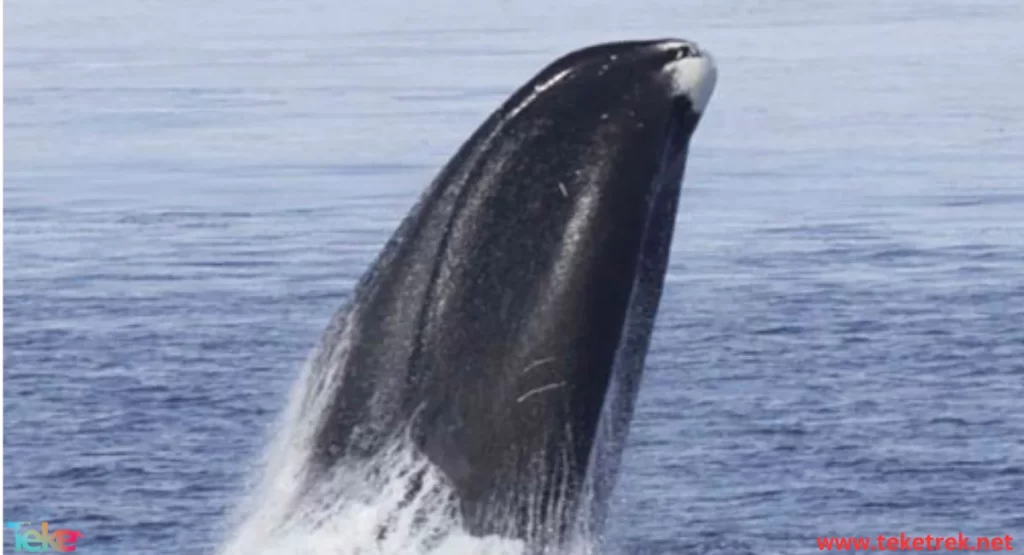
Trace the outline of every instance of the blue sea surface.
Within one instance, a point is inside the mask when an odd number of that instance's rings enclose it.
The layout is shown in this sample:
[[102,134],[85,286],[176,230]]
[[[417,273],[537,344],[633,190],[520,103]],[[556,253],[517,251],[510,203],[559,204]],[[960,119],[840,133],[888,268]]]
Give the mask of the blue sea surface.
[[693,142],[667,284],[611,522],[609,551],[630,554],[810,554],[823,535],[1014,535],[1024,548],[1024,12],[1020,0],[811,2],[574,0],[550,2],[177,0],[9,0],[5,2],[4,341],[4,520],[43,521],[83,531],[78,551],[89,554],[213,553],[291,386],[328,320],[438,168],[508,94],[556,56],[589,43],[626,38],[687,37],[714,52],[720,70],[717,91]]

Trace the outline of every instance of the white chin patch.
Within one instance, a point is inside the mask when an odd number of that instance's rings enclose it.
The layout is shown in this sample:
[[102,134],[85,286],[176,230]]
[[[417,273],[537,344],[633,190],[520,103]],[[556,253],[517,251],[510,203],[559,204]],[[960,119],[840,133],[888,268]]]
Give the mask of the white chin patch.
[[665,68],[672,81],[675,94],[683,95],[689,98],[694,110],[699,114],[703,113],[715,86],[717,77],[717,70],[712,56],[705,50],[701,50],[699,56],[683,58],[669,63]]

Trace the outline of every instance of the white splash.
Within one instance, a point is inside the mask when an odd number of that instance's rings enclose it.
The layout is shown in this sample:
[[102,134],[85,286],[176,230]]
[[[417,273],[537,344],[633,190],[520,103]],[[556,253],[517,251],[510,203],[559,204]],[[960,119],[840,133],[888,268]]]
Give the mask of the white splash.
[[[341,465],[311,481],[309,477],[316,431],[340,382],[340,372],[353,340],[350,323],[357,317],[358,308],[345,317],[337,318],[328,334],[342,339],[313,354],[293,392],[255,484],[236,517],[237,524],[220,551],[220,555],[522,555],[530,552],[522,541],[494,536],[479,538],[464,532],[453,492],[439,470],[401,438],[371,461],[360,464]],[[583,544],[566,552],[581,555],[594,553],[593,549]]]

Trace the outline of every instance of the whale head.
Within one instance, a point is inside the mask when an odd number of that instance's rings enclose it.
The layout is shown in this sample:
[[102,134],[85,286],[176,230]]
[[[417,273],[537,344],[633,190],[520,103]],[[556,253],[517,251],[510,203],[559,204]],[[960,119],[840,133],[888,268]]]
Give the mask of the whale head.
[[[707,105],[716,81],[715,61],[691,41],[667,39],[603,44],[573,52],[551,63],[516,91],[478,128],[443,168],[359,284],[350,307],[336,317],[312,371],[334,378],[313,380],[332,397],[318,418],[312,460],[321,469],[375,458],[399,430],[407,430],[412,446],[440,470],[451,487],[466,527],[475,534],[506,534],[539,545],[562,542],[581,520],[597,524],[614,482],[661,294],[690,140]],[[344,353],[333,347],[343,335],[347,341]]]

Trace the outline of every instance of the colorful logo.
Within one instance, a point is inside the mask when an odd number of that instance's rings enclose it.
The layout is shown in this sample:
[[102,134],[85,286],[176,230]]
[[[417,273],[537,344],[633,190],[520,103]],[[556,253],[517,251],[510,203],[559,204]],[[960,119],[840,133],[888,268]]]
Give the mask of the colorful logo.
[[13,531],[16,552],[45,552],[49,551],[64,552],[72,552],[76,550],[75,542],[83,536],[82,532],[76,530],[60,529],[50,531],[48,522],[42,522],[38,530],[28,527],[31,522],[18,522],[6,521],[4,527]]

